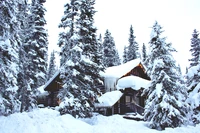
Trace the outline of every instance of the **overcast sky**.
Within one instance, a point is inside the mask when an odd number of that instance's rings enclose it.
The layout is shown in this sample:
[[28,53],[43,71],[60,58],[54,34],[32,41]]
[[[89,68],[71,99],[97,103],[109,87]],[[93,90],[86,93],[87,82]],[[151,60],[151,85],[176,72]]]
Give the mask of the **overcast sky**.
[[[103,37],[107,28],[110,31],[112,36],[114,37],[115,43],[121,56],[125,45],[128,46],[128,41],[130,25],[132,24],[136,40],[141,47],[144,42],[148,48],[148,43],[150,39],[151,28],[156,20],[162,26],[165,31],[164,34],[167,38],[167,42],[171,42],[173,47],[179,52],[174,56],[183,68],[183,71],[188,64],[188,59],[191,53],[189,52],[190,46],[190,38],[191,40],[193,30],[196,29],[200,32],[200,0],[96,0],[95,10],[98,12],[95,15],[95,25],[99,31],[96,33],[100,34],[101,33]],[[64,9],[63,6],[69,0],[61,0],[55,1],[51,0],[47,0],[46,4],[45,4],[47,11],[46,15],[47,25],[49,35],[50,51],[57,46],[59,29],[57,28],[63,14]]]

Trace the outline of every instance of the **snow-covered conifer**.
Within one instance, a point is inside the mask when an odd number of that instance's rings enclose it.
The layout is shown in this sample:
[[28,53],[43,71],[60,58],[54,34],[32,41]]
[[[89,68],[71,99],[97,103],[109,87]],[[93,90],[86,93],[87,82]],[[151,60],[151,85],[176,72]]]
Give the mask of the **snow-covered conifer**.
[[124,46],[123,57],[123,63],[126,63],[128,61],[127,58],[127,48],[128,47]]
[[7,115],[19,111],[19,107],[20,103],[16,95],[18,89],[17,82],[18,64],[18,47],[19,49],[18,43],[20,43],[19,37],[18,35],[19,27],[19,23],[17,19],[18,7],[18,2],[15,1],[1,0],[0,5],[0,57],[0,115]]
[[110,32],[107,29],[105,34],[103,43],[104,53],[103,58],[104,56],[103,63],[105,67],[107,67],[116,66],[121,64],[120,61],[119,55],[117,50],[115,44],[113,37],[112,37]]
[[132,25],[131,24],[130,31],[129,42],[129,46],[127,48],[127,61],[130,61],[135,59],[139,57],[139,51],[138,53],[139,48],[138,44],[135,40],[136,37],[133,35],[134,33]]
[[52,53],[51,51],[50,61],[47,75],[47,80],[48,80],[55,74],[56,70],[56,66],[55,62],[56,64],[55,59],[55,51],[53,51]]
[[145,44],[143,42],[142,51],[142,60],[144,63],[147,57],[147,52]]
[[43,27],[46,25],[46,21],[44,17],[46,11],[43,4],[44,4],[45,0],[32,0],[31,7],[30,7],[29,26],[27,29],[29,29],[29,33],[27,36],[27,42],[25,47],[27,54],[28,52],[29,65],[29,69],[28,67],[29,72],[30,84],[33,91],[36,91],[37,88],[45,83],[46,79],[47,66],[47,62],[48,58],[47,57],[48,45],[48,41],[47,36],[48,38],[47,30]]
[[192,54],[192,59],[188,60],[191,62],[186,74],[187,84],[189,95],[188,100],[187,100],[194,112],[193,114],[193,118],[195,122],[196,123],[200,123],[200,112],[198,108],[200,107],[200,99],[199,101],[200,93],[200,41],[199,34],[197,30],[194,30],[194,31],[192,35],[191,42],[191,48],[190,50]]
[[35,107],[36,105],[36,101],[32,95],[32,91],[30,87],[29,79],[28,75],[29,75],[28,71],[29,72],[28,68],[30,64],[29,65],[28,54],[26,50],[25,51],[26,42],[28,34],[27,33],[29,25],[28,23],[28,19],[29,13],[28,15],[29,9],[29,5],[27,4],[27,0],[23,0],[25,1],[20,1],[18,8],[19,12],[18,13],[18,20],[20,23],[20,29],[19,36],[21,40],[20,43],[19,51],[18,55],[19,59],[19,71],[17,76],[18,86],[19,88],[17,92],[17,96],[21,103],[20,110],[20,112],[27,111],[28,111]]
[[151,38],[149,43],[150,45],[150,53],[146,61],[147,70],[152,82],[149,88],[146,88],[144,91],[148,98],[146,102],[145,110],[144,115],[144,119],[149,122],[149,127],[160,130],[164,129],[167,127],[177,127],[188,123],[189,113],[189,105],[185,102],[187,97],[187,90],[184,84],[181,83],[182,79],[179,77],[181,77],[177,71],[176,61],[175,61],[171,53],[176,51],[171,45],[171,43],[166,43],[166,38],[161,37],[162,28],[156,21],[152,28]]
[[77,0],[72,0],[65,5],[64,15],[59,26],[61,28],[65,28],[66,30],[60,34],[59,41],[59,47],[60,45],[62,50],[61,53],[61,67],[60,76],[62,80],[63,87],[60,91],[58,96],[61,100],[60,109],[61,114],[69,113],[75,117],[87,117],[91,116],[91,112],[93,111],[94,101],[97,97],[98,88],[97,88],[99,84],[102,84],[102,81],[99,72],[105,68],[102,65],[100,47],[96,37],[96,29],[93,25],[93,16],[95,12],[93,7],[95,2],[94,0],[85,0],[81,1]]
[[188,61],[192,62],[190,64],[190,67],[195,66],[197,66],[199,64],[200,58],[200,40],[198,31],[195,29],[194,29],[191,40],[191,47],[190,51],[192,54],[192,58]]

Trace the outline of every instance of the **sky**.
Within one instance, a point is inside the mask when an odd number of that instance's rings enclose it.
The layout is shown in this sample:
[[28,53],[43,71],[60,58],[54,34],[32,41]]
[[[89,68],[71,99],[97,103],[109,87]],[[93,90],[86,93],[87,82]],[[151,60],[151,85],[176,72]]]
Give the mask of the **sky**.
[[[200,11],[200,0],[96,0],[95,9],[97,12],[94,17],[95,23],[96,28],[97,26],[97,35],[102,34],[103,38],[107,28],[110,32],[113,37],[120,56],[122,57],[124,46],[128,46],[128,42],[130,26],[132,25],[133,27],[136,42],[138,43],[141,48],[143,43],[145,44],[147,48],[150,47],[148,43],[150,39],[151,28],[156,20],[164,29],[163,36],[167,37],[167,42],[171,42],[173,47],[178,51],[174,56],[178,63],[182,66],[182,70],[185,71],[185,67],[188,66],[188,59],[191,58],[191,53],[189,52],[191,39],[194,28],[200,31],[200,19],[199,15]],[[60,0],[55,3],[55,1],[47,0],[45,6],[47,10],[46,15],[48,34],[49,32],[49,51],[52,51],[53,49],[57,49],[58,35],[60,31],[58,28],[64,9],[64,4],[70,0]]]

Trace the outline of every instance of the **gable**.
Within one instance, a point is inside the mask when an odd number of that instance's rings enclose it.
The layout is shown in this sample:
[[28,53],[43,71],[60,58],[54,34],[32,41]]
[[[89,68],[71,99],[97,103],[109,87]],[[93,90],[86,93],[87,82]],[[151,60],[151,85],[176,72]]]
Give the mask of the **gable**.
[[56,72],[53,76],[44,86],[44,90],[47,91],[58,91],[61,87],[61,86],[60,71]]
[[112,91],[117,89],[117,83],[119,79],[129,76],[136,76],[141,78],[142,79],[150,80],[150,79],[146,73],[144,66],[141,64],[140,59],[137,59],[133,60],[121,65],[107,68],[105,71],[106,72],[101,75],[104,76],[104,81],[105,89],[108,93],[108,91]]
[[134,68],[138,66],[140,63],[140,59],[136,59],[131,61],[130,61],[124,64],[123,64],[116,66],[106,68],[106,70],[100,74],[104,77],[112,77],[119,78],[123,76],[125,74],[130,71]]
[[149,76],[147,75],[143,65],[140,63],[138,65],[129,71],[120,78],[122,78],[128,76],[133,76],[131,75],[137,76],[144,79],[149,80],[150,80]]

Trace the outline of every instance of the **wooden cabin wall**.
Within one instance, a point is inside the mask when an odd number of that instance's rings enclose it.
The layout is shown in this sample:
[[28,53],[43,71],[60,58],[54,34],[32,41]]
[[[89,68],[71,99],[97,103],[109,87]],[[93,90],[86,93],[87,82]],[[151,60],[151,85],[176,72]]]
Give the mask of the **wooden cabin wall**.
[[120,100],[120,114],[123,114],[131,112],[138,112],[136,113],[142,114],[144,111],[144,98],[140,96],[137,95],[138,91],[136,91],[130,88],[126,88],[123,93],[124,93],[124,94]]
[[59,105],[58,104],[59,99],[57,98],[58,92],[59,91],[53,91],[55,92],[50,92],[50,95],[48,97],[48,106],[54,107]]

